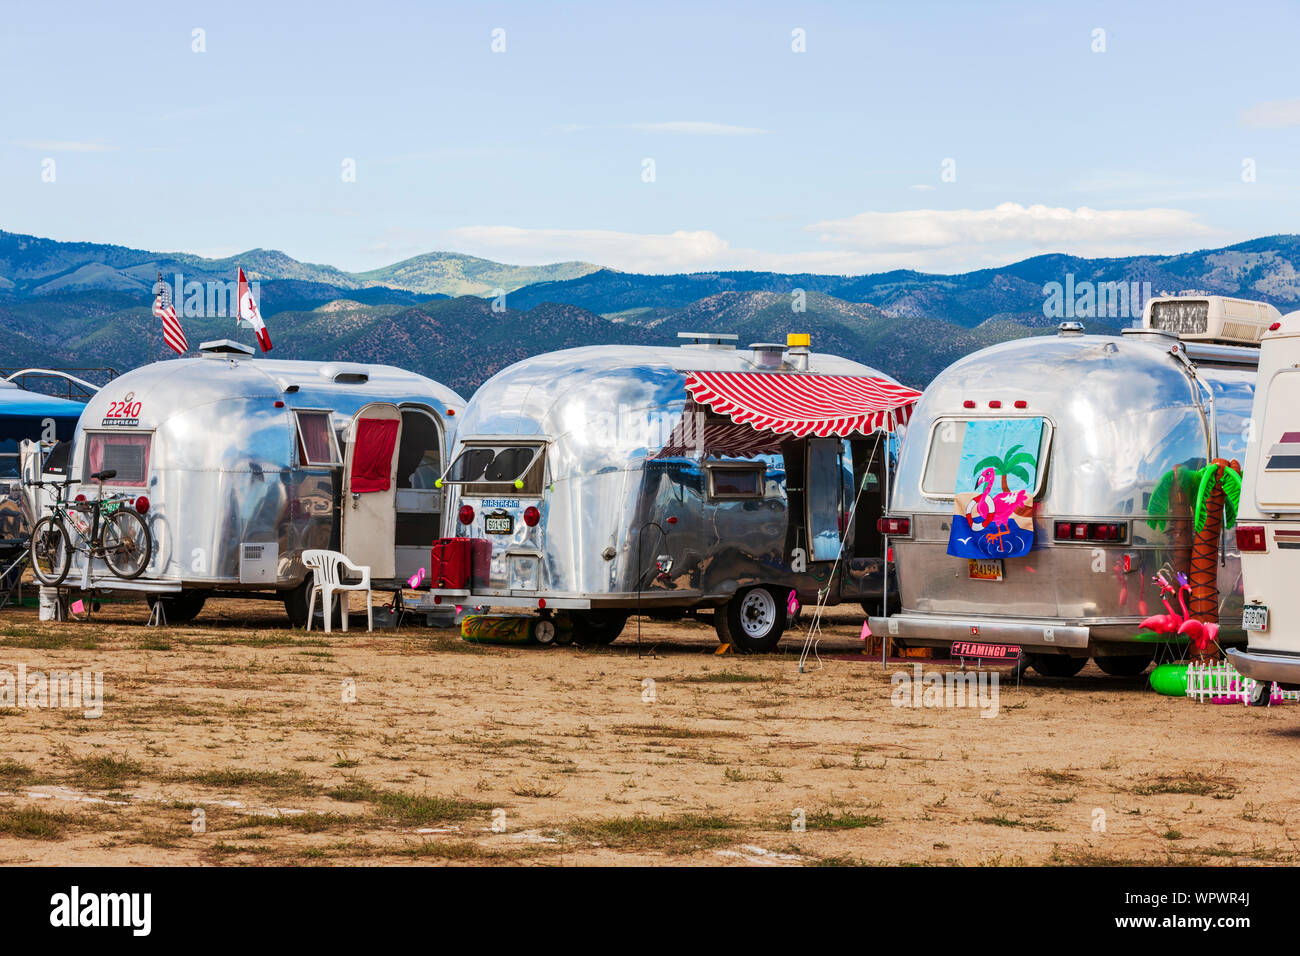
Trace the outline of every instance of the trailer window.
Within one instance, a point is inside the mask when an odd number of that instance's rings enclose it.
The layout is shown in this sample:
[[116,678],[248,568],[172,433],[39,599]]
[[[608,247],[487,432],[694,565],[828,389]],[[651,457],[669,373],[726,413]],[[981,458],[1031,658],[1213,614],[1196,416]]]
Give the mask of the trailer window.
[[[928,497],[952,499],[958,482],[958,471],[962,456],[966,430],[968,420],[952,419],[937,419],[931,431],[930,443],[922,476],[921,492]],[[1042,489],[1051,437],[1051,425],[1044,418],[1038,453],[1034,487],[1030,496],[1037,497]]]
[[715,499],[751,499],[763,497],[766,468],[764,463],[739,467],[709,467],[709,496]]
[[517,481],[524,481],[524,491],[533,494],[540,492],[542,471],[539,461],[542,450],[540,446],[526,445],[481,445],[466,447],[454,462],[444,482],[448,483],[470,485],[505,485],[514,486]]
[[83,480],[89,482],[91,474],[107,470],[115,470],[117,475],[109,481],[112,485],[143,487],[147,482],[151,434],[114,434],[92,433],[88,436],[88,443]]
[[327,411],[296,411],[299,464],[319,466],[331,466],[341,464],[341,459],[331,422],[331,413]]

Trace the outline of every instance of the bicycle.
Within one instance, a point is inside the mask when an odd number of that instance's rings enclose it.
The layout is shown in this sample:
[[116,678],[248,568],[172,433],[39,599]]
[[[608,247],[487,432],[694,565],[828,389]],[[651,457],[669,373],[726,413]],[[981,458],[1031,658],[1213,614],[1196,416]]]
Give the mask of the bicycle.
[[103,470],[89,476],[98,483],[99,494],[94,500],[82,499],[70,503],[65,500],[72,486],[81,483],[73,479],[63,482],[34,481],[28,484],[38,487],[52,485],[56,487],[54,504],[48,506],[52,512],[39,520],[31,533],[29,548],[33,573],[41,584],[52,587],[60,585],[69,573],[73,552],[87,554],[89,559],[100,557],[117,577],[127,580],[135,579],[143,573],[151,558],[153,542],[148,525],[134,507],[129,495],[119,494],[103,498],[103,482],[116,476],[116,470]]

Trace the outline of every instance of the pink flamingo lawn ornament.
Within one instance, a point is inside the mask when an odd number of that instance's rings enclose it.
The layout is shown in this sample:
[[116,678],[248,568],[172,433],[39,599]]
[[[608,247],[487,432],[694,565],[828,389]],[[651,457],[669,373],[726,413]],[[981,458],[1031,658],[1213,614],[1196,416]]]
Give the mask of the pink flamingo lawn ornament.
[[1185,575],[1180,571],[1177,576],[1180,585],[1178,592],[1182,611],[1181,615],[1174,611],[1169,602],[1167,595],[1175,593],[1174,589],[1165,578],[1163,572],[1159,572],[1152,578],[1161,588],[1161,600],[1167,612],[1166,614],[1150,616],[1141,621],[1139,626],[1143,629],[1165,634],[1179,633],[1188,619],[1188,613],[1183,594],[1183,589],[1190,590],[1190,586]]

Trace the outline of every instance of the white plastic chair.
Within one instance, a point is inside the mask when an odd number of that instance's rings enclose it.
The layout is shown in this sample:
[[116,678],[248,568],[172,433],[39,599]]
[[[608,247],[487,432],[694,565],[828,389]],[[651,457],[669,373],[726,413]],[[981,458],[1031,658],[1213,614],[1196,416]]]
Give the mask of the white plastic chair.
[[[342,553],[321,549],[303,551],[302,562],[313,574],[313,585],[310,593],[307,620],[307,630],[311,629],[317,595],[322,595],[325,632],[330,634],[334,592],[366,591],[367,623],[368,630],[373,631],[373,612],[371,601],[370,567],[353,565]],[[340,595],[343,631],[348,631],[349,613],[347,594]],[[358,582],[343,582],[341,573],[343,569],[361,578]]]

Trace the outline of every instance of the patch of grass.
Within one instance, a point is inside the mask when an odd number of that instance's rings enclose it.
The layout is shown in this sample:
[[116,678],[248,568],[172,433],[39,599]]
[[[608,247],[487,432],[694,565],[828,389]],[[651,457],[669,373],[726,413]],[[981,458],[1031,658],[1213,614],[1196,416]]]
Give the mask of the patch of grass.
[[552,787],[540,782],[533,784],[522,784],[511,788],[511,792],[518,796],[533,798],[551,798],[557,796],[563,791],[563,786]]
[[1047,822],[1008,817],[1005,813],[994,816],[978,816],[973,818],[974,822],[1004,827],[1018,828],[1033,831],[1049,832],[1054,831],[1060,831],[1061,828]]
[[1160,775],[1136,786],[1131,790],[1135,794],[1145,796],[1162,794],[1208,796],[1218,799],[1233,799],[1239,791],[1237,784],[1229,778],[1212,776],[1195,772],[1191,772],[1183,775]]
[[758,782],[779,783],[783,782],[783,777],[779,772],[774,770],[766,774],[749,773],[735,768],[727,768],[724,772],[725,779],[730,782]]
[[181,834],[167,828],[155,827],[146,827],[137,833],[129,837],[124,841],[129,845],[146,845],[164,849],[174,849],[177,845],[174,839]]
[[145,775],[145,769],[138,761],[126,756],[118,757],[111,754],[67,758],[72,771],[68,779],[69,784],[89,790],[117,790]]
[[476,860],[490,858],[494,855],[472,841],[424,841],[416,845],[404,847],[395,852],[405,856],[419,858],[433,858],[447,860]]
[[831,811],[820,811],[806,816],[805,822],[808,829],[840,830],[876,827],[883,825],[886,820],[882,817],[877,815],[857,813],[850,811],[835,812]]
[[633,848],[675,853],[688,853],[698,849],[720,846],[731,842],[736,823],[728,818],[688,813],[675,816],[650,817],[642,815],[595,820],[576,821],[565,828],[575,836],[614,848]]
[[722,684],[743,683],[770,683],[772,678],[761,675],[748,674],[734,671],[723,671],[715,673],[705,673],[680,677],[661,678],[664,682],[696,684],[718,683]]
[[307,833],[323,832],[339,826],[354,826],[357,818],[344,814],[308,812],[299,814],[253,815],[241,818],[232,824],[228,829],[244,829],[262,827],[284,829]]
[[20,762],[10,759],[2,759],[0,763],[0,788],[8,788],[39,785],[52,782],[54,778],[38,772],[32,768]]
[[344,753],[338,753],[338,759],[331,765],[336,768],[354,768],[360,765],[360,761],[354,758],[350,758]]
[[656,738],[678,739],[740,738],[746,735],[736,732],[650,724],[625,724],[612,727],[610,732],[622,736],[640,736]]
[[256,770],[230,767],[176,775],[171,778],[173,782],[194,784],[220,790],[234,790],[242,788],[252,788],[265,792],[283,795],[308,796],[319,792],[320,788],[299,770]]
[[348,779],[343,786],[330,790],[327,795],[333,799],[345,802],[364,802],[372,804],[376,815],[402,825],[421,826],[463,820],[476,813],[492,809],[491,804],[468,800],[380,789],[368,781],[354,777]]
[[64,649],[95,650],[99,645],[89,633],[75,629],[47,632],[32,629],[12,628],[0,632],[0,646],[44,650],[60,650]]
[[1182,839],[1183,835],[1181,832],[1175,829],[1171,829],[1162,834],[1162,838],[1171,841]]
[[0,807],[0,833],[24,839],[55,840],[62,837],[69,819],[66,814],[30,807],[24,808]]
[[1081,780],[1079,775],[1074,772],[1045,769],[1034,771],[1035,775],[1041,778],[1046,782],[1059,785],[1078,784]]

